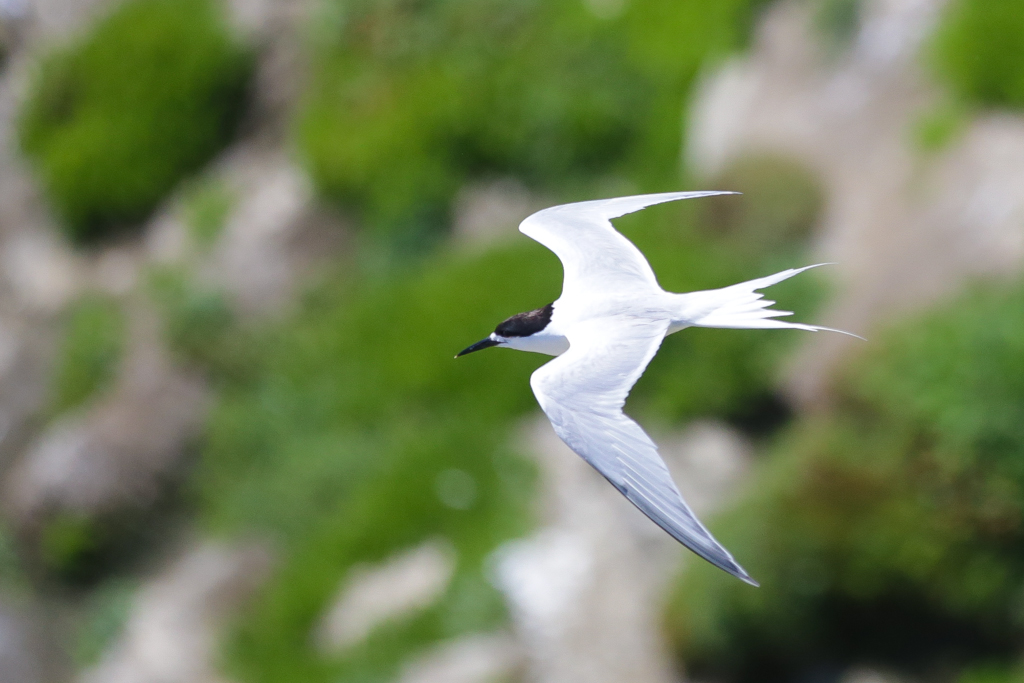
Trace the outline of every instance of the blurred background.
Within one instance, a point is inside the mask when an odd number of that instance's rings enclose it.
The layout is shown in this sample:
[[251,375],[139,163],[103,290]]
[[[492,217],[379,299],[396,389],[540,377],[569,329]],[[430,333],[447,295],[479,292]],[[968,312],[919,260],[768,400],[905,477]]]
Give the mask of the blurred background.
[[[1024,680],[1024,1],[995,0],[0,0],[0,680],[4,683],[1007,683]],[[451,360],[505,317],[557,299],[562,273],[556,257],[515,230],[526,214],[557,202],[675,189],[735,189],[745,194],[660,206],[618,221],[671,291],[718,287],[811,262],[836,262],[770,291],[796,318],[862,333],[869,343],[829,334],[692,329],[668,339],[626,406],[652,433],[689,502],[763,587],[754,590],[684,551],[557,441],[529,391],[528,376],[545,357],[496,351]]]

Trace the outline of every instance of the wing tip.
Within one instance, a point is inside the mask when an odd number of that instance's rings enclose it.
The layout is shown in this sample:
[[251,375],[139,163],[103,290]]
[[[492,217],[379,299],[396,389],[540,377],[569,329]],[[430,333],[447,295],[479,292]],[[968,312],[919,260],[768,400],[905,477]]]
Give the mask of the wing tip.
[[[612,210],[602,213],[604,219],[609,220],[642,210],[651,206],[667,202],[726,195],[741,195],[741,192],[728,190],[704,190],[702,191],[690,191],[668,192],[641,194],[581,201],[551,206],[537,211],[524,219],[519,225],[519,231],[528,236],[533,237],[528,231],[530,223],[539,216],[562,212],[568,210],[580,210],[586,207],[604,207]],[[639,200],[639,204],[631,204],[625,207],[611,208],[626,200]]]
[[[740,565],[736,561],[726,550],[728,561],[719,561],[717,557],[713,559],[703,553],[697,552],[696,554],[706,560],[714,566],[750,585],[754,587],[760,587],[760,583],[750,576],[748,572]],[[694,548],[690,547],[691,551]]]
[[760,587],[760,583],[754,579],[744,570],[740,566],[739,573],[734,573],[734,577],[735,576],[744,582],[753,587],[758,588]]
[[831,332],[853,337],[867,343],[868,339],[858,334],[839,329],[822,326],[806,326],[812,329],[810,331],[818,332],[820,331]]

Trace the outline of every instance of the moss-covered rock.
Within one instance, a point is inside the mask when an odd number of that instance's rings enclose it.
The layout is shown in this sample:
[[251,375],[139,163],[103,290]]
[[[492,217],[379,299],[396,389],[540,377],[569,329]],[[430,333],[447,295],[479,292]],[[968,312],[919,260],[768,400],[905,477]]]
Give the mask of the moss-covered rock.
[[204,164],[230,139],[243,109],[252,63],[251,55],[230,37],[218,4],[213,0],[129,0],[101,21],[80,40],[53,53],[42,62],[20,121],[21,148],[32,160],[51,203],[63,219],[67,234],[77,241],[89,240],[141,221],[178,181]]

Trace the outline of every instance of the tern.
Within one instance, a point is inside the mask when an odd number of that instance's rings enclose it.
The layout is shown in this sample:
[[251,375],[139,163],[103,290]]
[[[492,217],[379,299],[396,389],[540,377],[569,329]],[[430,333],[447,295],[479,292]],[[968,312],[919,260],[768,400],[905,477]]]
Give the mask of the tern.
[[507,318],[486,338],[462,350],[456,357],[491,347],[503,347],[557,356],[531,374],[531,389],[558,436],[656,524],[700,557],[753,586],[758,585],[696,517],[681,495],[655,445],[641,427],[621,411],[628,394],[654,356],[666,336],[689,327],[753,329],[779,328],[848,333],[818,326],[776,320],[792,313],[768,308],[776,302],[763,299],[758,291],[816,266],[792,269],[719,289],[680,294],[663,291],[641,251],[613,227],[610,220],[656,204],[685,199],[738,193],[713,191],[650,194],[581,202],[546,208],[526,218],[518,229],[555,253],[564,267],[561,297],[546,306]]

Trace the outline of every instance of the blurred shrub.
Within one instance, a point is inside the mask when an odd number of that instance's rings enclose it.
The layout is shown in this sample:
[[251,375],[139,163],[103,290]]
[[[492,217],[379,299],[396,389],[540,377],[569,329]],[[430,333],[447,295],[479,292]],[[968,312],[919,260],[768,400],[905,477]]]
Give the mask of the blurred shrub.
[[21,146],[34,163],[51,202],[62,216],[68,234],[78,241],[96,238],[116,227],[141,221],[178,181],[201,166],[229,140],[239,118],[252,66],[251,56],[232,41],[215,0],[129,0],[94,27],[82,40],[51,55],[42,64],[20,121]]
[[1019,652],[1024,629],[1024,374],[1024,285],[1009,290],[990,288],[974,292],[892,332],[846,374],[841,404],[832,416],[807,420],[795,428],[757,475],[758,488],[719,525],[720,537],[764,587],[758,592],[697,565],[686,575],[672,612],[672,625],[690,669],[729,680],[790,680],[816,667],[866,662],[912,667],[944,666],[988,656],[1005,657]]
[[52,381],[49,411],[51,416],[79,407],[113,380],[119,361],[124,351],[126,330],[124,314],[114,300],[90,295],[73,305],[67,315],[63,340],[57,354],[55,375]]
[[933,59],[939,76],[964,100],[988,106],[1024,107],[1024,41],[1020,40],[1024,32],[1024,4],[1017,0],[952,0],[945,10],[933,43]]
[[614,20],[597,17],[580,0],[455,0],[365,0],[343,4],[336,0],[317,28],[320,39],[315,69],[298,122],[299,141],[313,178],[324,194],[362,209],[370,227],[405,242],[421,241],[445,226],[450,199],[469,176],[514,175],[535,188],[565,191],[602,176],[626,177],[642,187],[671,188],[678,183],[679,121],[688,88],[700,66],[741,43],[756,0],[634,0]]

